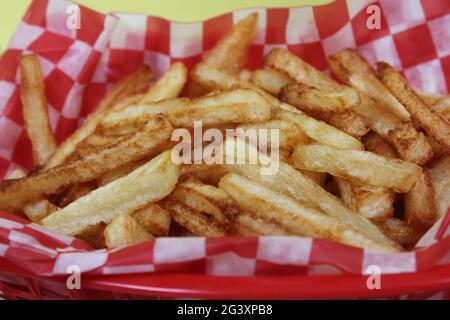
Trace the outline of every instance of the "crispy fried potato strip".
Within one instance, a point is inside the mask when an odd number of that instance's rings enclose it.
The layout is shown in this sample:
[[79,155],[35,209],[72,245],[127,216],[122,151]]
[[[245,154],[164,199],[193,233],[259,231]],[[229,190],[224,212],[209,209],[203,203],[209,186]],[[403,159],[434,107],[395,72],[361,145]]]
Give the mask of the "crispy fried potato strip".
[[155,236],[160,237],[165,237],[169,235],[171,221],[171,217],[168,211],[167,211],[160,206],[154,203],[151,203],[145,207],[136,211],[134,211],[131,215],[134,219],[150,233]]
[[148,232],[134,219],[127,213],[118,216],[114,218],[112,222],[108,225],[104,231],[104,235],[106,247],[109,249],[130,245],[138,244],[144,242],[154,239],[154,237]]
[[294,235],[275,223],[270,222],[264,219],[259,218],[247,213],[241,215],[237,218],[236,225],[236,229],[240,235],[245,236],[251,237],[258,236],[290,236]]
[[131,213],[140,208],[163,199],[171,193],[177,184],[180,172],[180,167],[171,162],[171,151],[166,151],[125,177],[124,177],[96,190],[72,203],[64,209],[59,210],[42,220],[42,225],[50,229],[67,235],[74,236],[101,222],[109,223],[116,217],[122,214]]
[[56,143],[49,123],[47,101],[44,91],[45,87],[38,59],[34,54],[20,57],[19,68],[21,77],[20,92],[22,106],[22,110],[26,132],[31,141],[33,158],[36,165],[44,165],[56,150]]
[[440,217],[443,217],[447,212],[450,207],[450,156],[446,155],[431,164],[430,169],[430,173],[435,193],[436,204],[437,204]]

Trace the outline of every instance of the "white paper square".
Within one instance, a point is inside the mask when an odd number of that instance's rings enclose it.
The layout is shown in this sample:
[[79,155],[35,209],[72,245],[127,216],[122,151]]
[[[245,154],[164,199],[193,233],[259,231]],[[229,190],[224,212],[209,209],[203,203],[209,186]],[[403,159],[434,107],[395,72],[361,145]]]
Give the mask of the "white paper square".
[[118,14],[119,21],[111,37],[110,48],[117,49],[145,50],[145,35],[147,27],[147,17],[144,15],[122,14]]
[[154,264],[164,264],[181,262],[186,261],[191,261],[206,258],[205,238],[186,238],[182,239],[176,238],[159,238],[155,240],[154,251]]
[[329,55],[346,48],[355,48],[356,46],[354,35],[351,23],[348,23],[336,33],[329,37],[323,40],[323,45],[326,55]]
[[299,8],[293,8],[289,10],[289,16],[287,24],[286,33],[286,44],[299,44],[315,42],[319,41],[320,37],[316,26],[312,7],[303,7]]
[[299,265],[307,265],[309,261],[312,247],[312,239],[293,237],[262,237],[259,241],[258,252],[257,256],[259,260],[282,264]]
[[392,33],[397,33],[422,23],[426,20],[420,0],[397,1],[387,0],[380,0],[380,5],[381,3],[383,13],[386,18],[387,22]]
[[171,22],[170,25],[171,30],[170,49],[170,55],[175,58],[184,58],[193,56],[201,53],[203,45],[202,43],[203,29],[202,25],[197,23],[193,23],[187,24]]

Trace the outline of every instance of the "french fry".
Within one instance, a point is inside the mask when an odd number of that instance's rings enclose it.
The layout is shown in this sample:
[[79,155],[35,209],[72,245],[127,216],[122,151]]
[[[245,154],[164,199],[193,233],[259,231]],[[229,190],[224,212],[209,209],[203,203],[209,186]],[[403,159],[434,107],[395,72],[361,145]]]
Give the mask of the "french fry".
[[110,171],[135,161],[156,155],[165,145],[169,140],[173,129],[166,119],[161,116],[157,116],[149,121],[144,129],[136,134],[131,138],[122,142],[116,146],[110,149],[106,149],[99,153],[74,162],[45,171],[39,172],[29,177],[15,181],[14,183],[6,185],[2,183],[0,186],[0,209],[13,212],[20,209],[25,205],[40,200],[46,195],[50,195],[55,194],[75,184],[91,181]]
[[371,132],[363,138],[363,142],[366,150],[385,157],[395,159],[399,158],[398,154],[389,142],[375,132]]
[[151,87],[140,101],[140,103],[144,104],[148,102],[157,102],[166,99],[170,99],[178,97],[185,85],[187,80],[188,73],[188,69],[184,64],[180,63],[174,63],[166,73]]
[[[354,89],[346,88],[337,92],[325,92],[315,88],[302,84],[290,84],[283,87],[280,93],[283,101],[300,109],[307,112],[333,112],[340,113],[349,110],[349,108],[356,104],[360,103],[358,94]],[[350,106],[347,101],[352,101]]]
[[349,110],[341,113],[319,112],[309,112],[308,114],[319,120],[324,121],[332,126],[333,126],[351,136],[359,139],[370,131],[370,126],[366,119],[352,110]]
[[382,110],[392,114],[402,121],[410,121],[411,118],[408,112],[405,108],[387,89],[378,79],[374,71],[368,62],[355,50],[350,49],[346,49],[332,55],[328,58],[329,66],[338,79],[347,84],[352,86],[365,95],[370,97],[375,100]]
[[[392,242],[387,239],[376,226],[367,219],[356,212],[346,207],[343,203],[312,180],[286,163],[280,162],[277,173],[273,175],[265,175],[261,173],[262,165],[244,164],[223,165],[230,172],[241,175],[258,182],[269,188],[290,196],[301,202],[318,209],[330,216],[346,223],[373,240],[386,245],[392,245]],[[246,151],[252,147],[237,139],[227,139],[225,143],[225,156],[232,157],[236,154],[241,157],[244,157],[240,163],[248,163],[245,157]],[[266,162],[265,156],[260,154],[260,157]]]
[[257,31],[258,13],[252,13],[237,23],[229,33],[215,45],[215,46],[207,55],[204,60],[205,63],[215,66],[233,73],[238,73],[246,65],[250,49]]
[[71,203],[83,197],[88,194],[92,191],[98,188],[98,185],[96,181],[91,181],[89,182],[84,183],[76,185],[75,185],[69,189],[67,193],[58,204],[59,207],[63,208],[70,204]]
[[345,204],[370,220],[375,222],[384,221],[392,217],[394,212],[393,201],[393,196],[391,192],[383,188],[366,185],[338,178],[335,179],[342,200]]
[[446,155],[431,164],[430,169],[430,173],[433,186],[435,193],[435,198],[439,213],[439,217],[443,217],[447,212],[447,211],[450,206],[450,156]]
[[14,170],[9,173],[6,179],[9,180],[15,180],[20,179],[26,177],[27,174],[26,173],[23,169],[19,168],[15,168]]
[[355,138],[321,121],[319,121],[300,112],[297,112],[285,110],[275,112],[274,119],[291,122],[295,124],[313,140],[336,148],[350,150],[356,149],[357,150],[363,150],[363,146],[361,142]]
[[427,162],[432,157],[433,153],[431,146],[423,133],[417,131],[410,122],[403,123],[394,116],[380,109],[374,100],[367,96],[361,93],[361,104],[352,108],[357,112],[366,118],[370,123],[373,130],[392,144],[402,159],[408,161],[421,165]]
[[391,92],[404,106],[412,116],[428,134],[437,140],[449,153],[450,151],[450,123],[440,114],[429,108],[411,88],[403,77],[392,67],[386,63],[380,62],[378,65],[378,74],[381,80],[384,84]]
[[342,178],[376,187],[380,187],[388,189],[393,189],[398,192],[403,193],[407,192],[412,188],[422,171],[420,167],[411,163],[395,159],[386,158],[366,151],[342,150],[316,144],[314,145],[298,145],[295,149],[290,160],[293,166],[300,169],[319,172],[327,172],[337,177]]
[[226,225],[235,220],[237,216],[241,213],[239,206],[223,191],[213,186],[207,185],[195,180],[190,180],[179,184],[172,194],[173,198],[178,202],[186,206],[199,212],[207,214],[213,217],[221,224]]
[[25,206],[23,210],[27,218],[31,221],[35,223],[37,223],[54,212],[58,210],[58,207],[57,207],[47,200],[44,199]]
[[404,200],[405,214],[405,222],[414,229],[417,233],[422,234],[429,230],[437,220],[439,216],[435,200],[435,193],[430,174],[428,170],[424,169],[423,173],[420,176],[411,190],[405,194]]
[[254,124],[244,124],[237,127],[237,129],[248,130],[254,130],[258,133],[258,137],[261,133],[257,130],[263,129],[267,129],[267,133],[264,135],[267,141],[267,145],[272,145],[271,136],[271,130],[279,130],[279,140],[277,143],[278,147],[288,150],[292,150],[296,145],[304,143],[308,143],[311,141],[306,134],[301,131],[298,126],[291,122],[284,121],[278,120],[271,120],[271,121]]
[[227,230],[211,217],[208,217],[195,210],[181,204],[173,200],[168,199],[163,202],[163,207],[168,211],[169,211],[174,221],[185,228],[191,232],[196,236],[207,237],[223,237],[228,235]]
[[295,81],[283,73],[271,68],[266,68],[264,69],[259,69],[254,71],[250,79],[250,82],[266,91],[275,96],[279,95],[283,87],[293,83]]
[[380,224],[380,227],[383,231],[387,237],[393,240],[405,249],[409,249],[413,248],[415,244],[420,240],[421,235],[418,233],[404,221],[394,218],[392,218]]
[[235,174],[229,174],[223,178],[219,184],[220,188],[224,190],[239,203],[244,210],[264,219],[276,222],[288,231],[300,235],[326,239],[360,247],[390,252],[397,252],[395,248],[379,244],[354,229],[350,226],[315,209],[305,205],[289,197],[268,189],[262,185],[242,176]]
[[271,115],[270,106],[266,100],[258,93],[247,89],[238,89],[199,98],[191,101],[185,99],[165,100],[153,105],[149,104],[132,106],[119,112],[111,112],[105,116],[101,123],[101,131],[105,132],[109,129],[119,128],[125,128],[124,131],[120,131],[121,134],[126,134],[136,129],[140,124],[144,123],[150,118],[158,114],[164,114],[175,127],[193,127],[195,121],[202,121],[203,125],[210,126],[228,123],[239,123],[263,121],[269,120]]
[[242,214],[237,218],[236,225],[236,229],[239,234],[243,236],[251,237],[258,236],[290,236],[294,235],[281,227],[273,223],[263,219],[254,216],[250,214]]
[[57,148],[54,153],[45,165],[43,169],[44,171],[63,164],[70,155],[75,149],[78,143],[82,141],[94,132],[98,124],[108,110],[120,101],[127,97],[132,96],[147,89],[154,76],[152,70],[145,66],[142,66],[127,77],[117,83],[106,95],[101,101],[95,110],[80,127],[61,144]]
[[26,132],[31,141],[33,158],[36,165],[40,166],[45,164],[55,151],[56,147],[56,143],[49,123],[47,101],[45,95],[44,81],[42,76],[38,59],[34,54],[20,57],[19,67],[21,76],[20,93],[22,105],[22,110]]
[[84,158],[88,156],[102,151],[102,150],[111,148],[123,141],[128,139],[132,137],[132,135],[112,136],[106,136],[94,133],[78,144],[74,151],[67,159],[68,162],[79,160]]
[[153,235],[157,237],[165,237],[169,235],[170,226],[171,222],[171,217],[169,213],[159,205],[152,203],[143,208],[133,212],[130,216],[134,219],[146,230]]
[[109,171],[97,179],[97,183],[100,187],[108,184],[112,182],[129,174],[149,161],[148,159],[143,159],[126,164],[118,168]]
[[166,151],[133,172],[127,176],[113,182],[92,192],[86,196],[75,201],[65,208],[55,212],[41,221],[42,225],[52,230],[68,235],[73,236],[81,233],[90,227],[94,226],[101,222],[109,223],[116,217],[122,214],[131,213],[140,208],[163,199],[173,191],[179,178],[180,171],[179,167],[171,162],[171,151]]
[[102,222],[88,229],[77,235],[76,236],[77,238],[82,240],[89,244],[89,245],[95,249],[105,249],[106,247],[104,232],[107,226],[108,225]]
[[138,244],[144,242],[148,241],[153,239],[154,237],[148,232],[134,219],[133,219],[129,213],[116,216],[104,231],[105,244],[108,249],[111,249],[123,246]]

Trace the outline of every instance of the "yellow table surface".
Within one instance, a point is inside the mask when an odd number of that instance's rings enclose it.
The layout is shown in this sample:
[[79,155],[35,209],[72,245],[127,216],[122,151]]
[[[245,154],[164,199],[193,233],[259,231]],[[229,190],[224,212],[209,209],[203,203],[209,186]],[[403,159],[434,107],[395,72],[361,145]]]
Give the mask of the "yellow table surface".
[[[224,13],[237,9],[257,7],[294,7],[304,5],[319,5],[331,2],[333,0],[80,0],[76,2],[81,4],[103,12],[137,12],[158,15],[173,20],[186,22],[193,21],[200,21]],[[15,0],[13,1],[1,1],[0,8],[0,52],[4,50],[17,24],[31,1],[32,0]]]

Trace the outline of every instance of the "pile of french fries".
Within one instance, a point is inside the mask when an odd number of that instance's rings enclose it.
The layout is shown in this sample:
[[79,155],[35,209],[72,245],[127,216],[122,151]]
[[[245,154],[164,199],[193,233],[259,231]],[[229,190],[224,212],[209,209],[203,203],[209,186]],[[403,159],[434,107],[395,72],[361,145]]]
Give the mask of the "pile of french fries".
[[[115,85],[85,122],[63,143],[57,147],[50,127],[43,81],[37,58],[31,54],[20,58],[21,96],[25,126],[31,142],[35,167],[29,174],[17,169],[0,185],[0,209],[21,215],[52,230],[83,239],[96,248],[113,248],[168,236],[179,237],[192,236],[213,237],[236,236],[302,236],[320,238],[379,251],[396,252],[412,248],[421,236],[445,213],[450,204],[450,97],[415,92],[398,72],[386,63],[380,62],[376,71],[356,50],[345,49],[327,58],[336,81],[285,49],[274,49],[265,57],[265,67],[254,71],[244,70],[256,31],[258,15],[252,14],[239,22],[194,69],[189,71],[182,63],[176,63],[157,81],[149,67],[143,66]],[[222,146],[225,157],[241,157],[239,164],[176,164],[172,158],[172,134],[176,128],[193,129],[194,121],[200,121],[207,127],[221,130],[237,128],[262,128],[279,130],[279,170],[273,175],[261,175],[263,161],[251,164],[246,161],[247,151],[256,147],[235,137],[227,137]],[[260,159],[271,156],[260,154]]]

